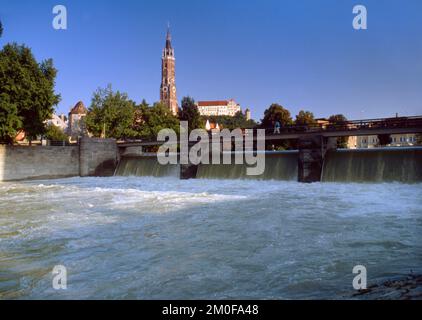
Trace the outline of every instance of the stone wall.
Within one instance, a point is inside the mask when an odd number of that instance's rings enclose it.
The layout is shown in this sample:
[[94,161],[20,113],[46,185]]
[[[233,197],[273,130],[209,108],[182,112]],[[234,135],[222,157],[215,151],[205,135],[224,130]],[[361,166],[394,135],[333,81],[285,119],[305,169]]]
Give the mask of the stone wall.
[[116,140],[112,139],[86,138],[82,138],[80,141],[80,149],[79,174],[81,177],[88,176],[111,176],[113,175],[118,162],[119,153]]
[[54,178],[75,176],[79,176],[79,146],[73,146],[58,147],[54,146],[8,146],[0,145],[0,181],[6,181],[30,179]]
[[65,146],[61,147],[57,146],[10,146],[0,145],[0,181],[8,181],[34,179],[42,179],[57,178],[77,176],[110,176],[114,174],[118,159],[118,153],[116,141],[113,139],[82,138],[79,146]]

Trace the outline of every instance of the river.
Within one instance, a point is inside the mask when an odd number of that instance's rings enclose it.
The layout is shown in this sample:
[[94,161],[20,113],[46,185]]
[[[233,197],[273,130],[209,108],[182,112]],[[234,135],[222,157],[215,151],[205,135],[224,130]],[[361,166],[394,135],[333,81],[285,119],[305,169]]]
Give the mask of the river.
[[[174,177],[113,177],[109,178],[80,178],[0,183],[0,299],[305,299],[343,299],[353,293],[352,270],[355,265],[365,265],[368,273],[368,285],[396,276],[422,271],[422,185],[394,183],[327,183],[305,184],[287,181],[219,180],[180,180]],[[67,290],[54,290],[52,286],[52,270],[56,264],[67,268]]]

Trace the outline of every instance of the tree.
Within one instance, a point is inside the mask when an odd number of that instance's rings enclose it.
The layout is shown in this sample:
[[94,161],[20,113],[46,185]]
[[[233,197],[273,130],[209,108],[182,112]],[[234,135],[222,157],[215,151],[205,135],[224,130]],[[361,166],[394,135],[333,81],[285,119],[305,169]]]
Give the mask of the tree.
[[264,118],[262,119],[261,126],[264,128],[270,128],[274,127],[275,121],[279,121],[282,127],[292,125],[293,123],[290,112],[286,109],[280,105],[273,103],[269,108],[264,111]]
[[68,138],[68,136],[64,133],[62,129],[52,124],[48,124],[50,125],[47,125],[46,130],[45,137],[50,140],[55,141],[66,141]]
[[230,130],[232,130],[238,128],[242,128],[249,129],[257,127],[257,123],[253,120],[247,120],[245,115],[240,111],[233,116],[204,116],[202,117],[202,121],[204,124],[208,120],[213,123],[218,123],[220,128],[226,128]]
[[0,22],[0,37],[1,39],[3,32],[3,28],[1,20]]
[[60,100],[60,95],[55,94],[54,88],[57,71],[54,67],[51,59],[38,63],[35,59],[30,49],[23,45],[11,44],[7,44],[0,52],[0,96],[1,106],[0,139],[8,142],[12,141],[16,132],[22,128],[25,132],[27,137],[31,140],[44,133],[46,129],[44,124],[45,120],[50,119],[54,111],[54,107]]
[[[293,123],[290,112],[286,109],[280,105],[273,103],[269,108],[264,111],[264,117],[261,122],[261,128],[274,128],[276,121],[280,122],[282,128],[287,126],[291,126]],[[282,140],[273,142],[267,141],[266,144],[266,149],[269,150],[275,149],[278,150],[283,150],[292,148],[292,142],[287,140]]]
[[[336,114],[329,117],[328,122],[329,120],[329,124],[327,127],[330,129],[339,129],[344,128],[342,129],[347,129],[347,125],[348,121],[346,117],[344,115],[340,114]],[[347,148],[347,144],[349,137],[341,137],[337,138],[337,148]]]
[[379,145],[382,146],[387,146],[385,145],[391,144],[392,140],[392,139],[390,135],[391,134],[380,134],[379,136],[378,134]]
[[133,101],[129,100],[127,94],[113,91],[111,85],[108,85],[105,89],[99,88],[94,92],[91,104],[88,110],[87,116],[85,118],[85,124],[89,132],[95,136],[100,137],[110,137],[118,139],[123,138],[132,137],[136,135],[136,133],[133,129],[135,107],[135,103]]
[[301,110],[296,117],[295,121],[295,125],[300,126],[307,126],[316,124],[316,121],[312,112]]
[[18,131],[22,126],[22,121],[18,114],[18,109],[16,105],[7,100],[8,98],[4,94],[0,94],[0,141],[9,144],[13,144],[14,140],[13,138],[15,137]]
[[203,127],[203,122],[201,119],[201,117],[196,104],[195,103],[194,99],[188,96],[183,98],[181,104],[181,108],[179,116],[180,121],[188,121],[188,130],[189,132],[195,129]]
[[151,107],[144,101],[138,106],[136,106],[135,114],[136,114],[133,128],[136,132],[136,137],[152,140],[156,139],[159,131],[163,129],[171,129],[178,133],[179,131],[179,119],[175,116],[172,113],[166,105],[161,103],[156,103]]

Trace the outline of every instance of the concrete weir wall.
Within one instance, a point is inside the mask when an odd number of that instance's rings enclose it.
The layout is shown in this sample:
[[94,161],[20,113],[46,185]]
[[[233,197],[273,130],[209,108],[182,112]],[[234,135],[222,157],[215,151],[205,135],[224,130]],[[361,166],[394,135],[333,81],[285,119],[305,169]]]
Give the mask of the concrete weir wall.
[[79,146],[65,146],[61,147],[57,146],[12,146],[0,145],[0,181],[9,181],[33,179],[45,179],[78,176],[109,176],[113,175],[118,159],[118,153],[116,141],[112,139],[81,138]]
[[118,162],[118,148],[116,142],[116,140],[112,139],[88,138],[82,138],[80,142],[79,175],[83,177],[88,176],[111,176],[113,175]]

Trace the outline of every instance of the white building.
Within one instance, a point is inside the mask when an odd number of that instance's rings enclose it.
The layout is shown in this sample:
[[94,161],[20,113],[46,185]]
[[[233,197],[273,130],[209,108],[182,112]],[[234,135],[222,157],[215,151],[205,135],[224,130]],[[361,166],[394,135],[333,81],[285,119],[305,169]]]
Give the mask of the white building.
[[65,115],[61,115],[59,116],[55,114],[53,114],[52,118],[46,121],[46,124],[49,125],[53,125],[62,129],[64,133],[67,129],[68,125],[68,121],[67,120],[66,122]]
[[232,99],[228,100],[206,101],[197,101],[197,105],[200,115],[205,116],[234,116],[236,113],[241,111],[241,106]]
[[[377,135],[373,135],[369,136],[359,136],[349,137],[348,147],[353,149],[356,148],[372,148],[379,147],[379,140]],[[417,143],[417,138],[416,134],[391,134],[391,143],[387,146],[395,146],[399,147],[410,146],[415,146]]]

